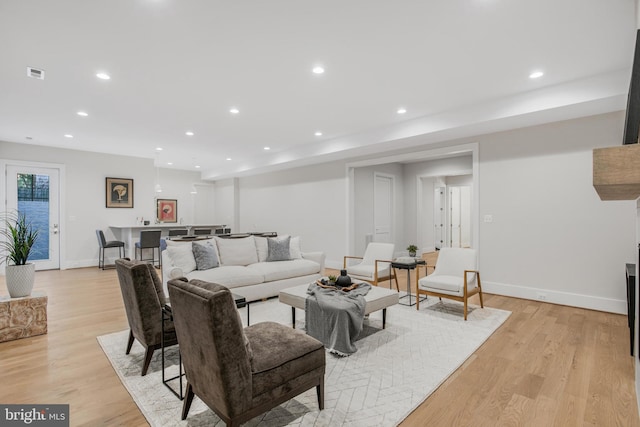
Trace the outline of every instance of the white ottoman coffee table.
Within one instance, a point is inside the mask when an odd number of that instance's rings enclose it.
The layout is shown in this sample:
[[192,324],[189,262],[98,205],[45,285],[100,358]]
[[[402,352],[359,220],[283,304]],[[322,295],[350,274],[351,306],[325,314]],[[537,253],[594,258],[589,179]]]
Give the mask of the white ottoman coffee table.
[[[365,297],[366,304],[365,309],[365,315],[382,309],[383,321],[383,329],[385,328],[386,322],[386,308],[399,303],[399,296],[398,292],[376,286],[372,286],[370,290]],[[295,329],[295,308],[305,310],[305,301],[308,295],[307,291],[309,284],[305,284],[285,289],[279,292],[279,301],[292,307],[292,324]]]

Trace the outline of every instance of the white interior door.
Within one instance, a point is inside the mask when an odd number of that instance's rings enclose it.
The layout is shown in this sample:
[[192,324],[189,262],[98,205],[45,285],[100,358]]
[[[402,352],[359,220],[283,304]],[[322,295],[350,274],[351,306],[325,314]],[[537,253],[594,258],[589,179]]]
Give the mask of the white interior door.
[[450,229],[449,240],[449,246],[453,248],[461,247],[460,234],[461,227],[460,224],[461,213],[460,206],[461,206],[460,199],[460,187],[450,187],[449,191],[450,211],[450,216],[449,225]]
[[460,188],[460,243],[461,247],[471,247],[471,186],[464,186]]
[[379,174],[375,174],[374,191],[374,232],[373,241],[378,242],[386,242],[388,243],[393,241],[393,232],[392,228],[393,220],[393,176]]
[[27,221],[31,222],[39,231],[38,237],[29,257],[29,262],[36,263],[36,270],[55,269],[60,269],[59,184],[59,170],[54,168],[35,167],[12,165],[7,165],[6,187],[7,207],[8,212],[16,211],[26,215]]
[[449,216],[448,220],[449,230],[448,242],[450,247],[470,247],[471,243],[471,186],[449,186]]
[[433,222],[434,230],[434,247],[438,250],[445,246],[446,235],[445,230],[445,224],[446,220],[445,209],[446,201],[445,193],[446,187],[435,187],[434,194],[434,218]]

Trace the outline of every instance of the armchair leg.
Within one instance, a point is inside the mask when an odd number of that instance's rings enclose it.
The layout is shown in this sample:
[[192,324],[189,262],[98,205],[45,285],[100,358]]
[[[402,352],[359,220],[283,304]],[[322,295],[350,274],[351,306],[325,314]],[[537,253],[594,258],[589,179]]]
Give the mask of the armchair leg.
[[149,366],[154,352],[154,348],[152,347],[147,347],[145,358],[142,370],[141,376],[145,376],[147,372]]
[[464,319],[466,322],[467,318],[467,312],[468,306],[467,308],[468,302],[466,297],[464,300]]
[[129,354],[132,347],[134,341],[134,337],[131,329],[130,331],[126,352],[125,354],[127,355]]
[[192,387],[190,383],[187,383],[185,398],[183,404],[181,419],[185,420],[188,414],[191,405],[193,400],[194,395]]
[[319,409],[322,410],[324,409],[324,374],[320,379],[320,383],[318,384],[316,388],[318,400]]

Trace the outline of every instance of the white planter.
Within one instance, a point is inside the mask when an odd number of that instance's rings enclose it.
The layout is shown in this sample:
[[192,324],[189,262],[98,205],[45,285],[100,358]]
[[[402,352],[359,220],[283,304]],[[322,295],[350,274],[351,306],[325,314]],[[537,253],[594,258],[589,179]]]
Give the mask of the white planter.
[[30,296],[34,284],[35,272],[35,264],[31,263],[23,265],[6,265],[6,283],[9,294],[11,298],[14,298]]

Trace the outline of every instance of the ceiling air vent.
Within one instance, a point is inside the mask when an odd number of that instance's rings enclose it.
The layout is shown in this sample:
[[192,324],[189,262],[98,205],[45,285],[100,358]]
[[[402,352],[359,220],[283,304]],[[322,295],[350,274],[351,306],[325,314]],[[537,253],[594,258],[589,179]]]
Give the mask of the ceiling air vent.
[[43,70],[30,67],[27,67],[27,75],[32,78],[41,79],[39,80],[44,80],[44,77],[45,71]]

